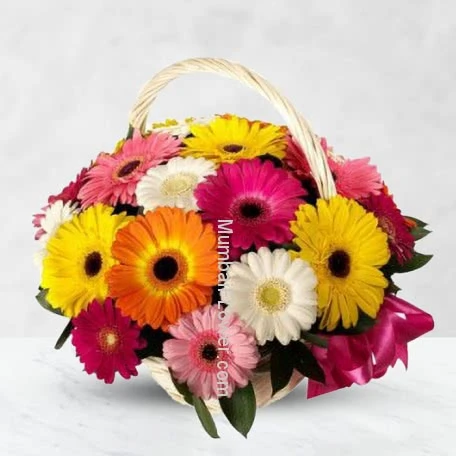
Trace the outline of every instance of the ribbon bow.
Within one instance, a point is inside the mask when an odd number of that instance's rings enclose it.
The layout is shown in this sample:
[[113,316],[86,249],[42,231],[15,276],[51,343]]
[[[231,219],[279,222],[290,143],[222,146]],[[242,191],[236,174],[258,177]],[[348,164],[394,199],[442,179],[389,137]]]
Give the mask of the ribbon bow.
[[325,373],[326,383],[324,384],[309,380],[308,384],[307,397],[310,398],[346,387],[350,386],[354,383],[362,385],[374,378],[380,378],[400,359],[407,369],[408,359],[407,343],[432,330],[435,325],[432,316],[403,300],[393,295],[387,295],[379,313],[375,325],[365,333],[360,335],[337,335],[328,337],[328,348],[313,346],[312,351]]

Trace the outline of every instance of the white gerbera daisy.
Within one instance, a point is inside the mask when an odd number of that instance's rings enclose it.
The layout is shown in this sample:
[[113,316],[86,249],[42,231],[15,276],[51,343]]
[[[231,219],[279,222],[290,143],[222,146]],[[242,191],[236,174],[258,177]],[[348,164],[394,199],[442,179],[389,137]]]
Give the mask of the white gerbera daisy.
[[227,312],[237,313],[244,322],[255,330],[257,339],[260,345],[277,338],[281,344],[286,345],[292,340],[298,340],[302,330],[309,330],[316,319],[317,313],[317,297],[315,289],[317,282],[316,276],[310,265],[302,259],[292,260],[286,249],[278,249],[271,252],[267,247],[261,247],[257,253],[252,252],[242,255],[241,262],[235,262],[228,270],[224,288],[221,291],[221,298],[228,305]]
[[48,241],[55,233],[60,226],[62,224],[72,218],[74,214],[78,212],[78,204],[71,201],[64,203],[61,199],[52,204],[45,210],[44,215],[40,222],[40,227],[45,233],[39,238],[40,247],[34,256],[34,261],[37,266],[41,267],[42,262],[47,252],[46,247]]
[[147,173],[139,182],[136,189],[136,193],[138,204],[144,207],[146,211],[155,209],[160,206],[178,207],[187,210],[198,210],[197,202],[194,195],[194,191],[197,185],[205,180],[207,176],[212,175],[216,173],[214,163],[206,159],[189,157],[185,158],[179,157],[175,157],[164,164],[150,169]]

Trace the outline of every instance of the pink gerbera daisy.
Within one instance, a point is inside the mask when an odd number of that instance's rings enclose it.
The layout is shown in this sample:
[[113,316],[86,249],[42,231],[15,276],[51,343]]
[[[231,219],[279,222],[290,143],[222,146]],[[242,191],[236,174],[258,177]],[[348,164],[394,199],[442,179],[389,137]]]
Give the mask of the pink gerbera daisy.
[[85,371],[89,374],[95,373],[98,379],[102,379],[107,383],[113,383],[116,371],[126,379],[138,374],[136,367],[141,362],[135,351],[144,347],[144,343],[140,338],[140,327],[128,317],[122,316],[119,309],[115,307],[111,299],[107,299],[104,304],[94,301],[73,320],[72,342],[81,361],[85,366]]
[[388,235],[389,246],[392,253],[401,265],[405,263],[412,258],[415,241],[413,236],[410,232],[407,220],[402,215],[391,196],[383,193],[377,195],[373,195],[361,201],[362,205],[369,211],[374,213],[378,220],[379,225]]
[[358,200],[372,195],[377,195],[381,192],[383,185],[381,177],[376,167],[370,163],[370,157],[355,159],[346,159],[339,161],[329,158],[329,164],[330,168],[334,175],[337,193],[347,198]]
[[126,140],[119,151],[114,154],[100,153],[93,167],[88,171],[85,184],[78,194],[84,208],[95,203],[102,203],[114,206],[118,203],[136,205],[136,197],[135,193],[137,184],[149,169],[171,158],[178,154],[180,142],[179,140],[165,133],[153,133],[143,138],[140,133],[136,132],[132,139]]
[[240,160],[232,164],[225,163],[220,166],[216,175],[208,177],[206,181],[198,185],[195,191],[195,195],[204,220],[211,222],[215,225],[221,220],[232,220],[230,227],[233,231],[230,237],[231,246],[235,249],[239,248],[245,250],[254,245],[257,249],[271,242],[279,244],[290,241],[293,235],[290,230],[289,222],[293,219],[298,206],[304,202],[302,198],[307,193],[302,187],[299,181],[288,172],[280,168],[276,168],[271,161],[267,160],[263,162],[259,159]]
[[[252,372],[259,360],[259,355],[253,331],[245,326],[236,314],[226,315],[224,319],[219,319],[221,312],[216,306],[206,306],[183,316],[176,325],[170,326],[169,331],[174,338],[164,342],[163,349],[163,354],[174,376],[179,383],[186,383],[192,393],[204,400],[218,397],[222,394],[230,398],[236,387],[243,387],[247,385]],[[224,380],[221,387],[222,371]]]
[[[376,195],[380,193],[383,187],[382,179],[376,167],[369,163],[370,158],[350,159],[345,159],[341,157],[337,157],[332,154],[332,148],[328,146],[327,142],[325,138],[320,138],[320,143],[327,157],[329,166],[333,174],[336,186],[337,193],[348,198],[357,200],[361,198],[365,198],[372,194]],[[307,159],[301,147],[289,135],[285,161],[298,177],[306,181],[313,180]]]

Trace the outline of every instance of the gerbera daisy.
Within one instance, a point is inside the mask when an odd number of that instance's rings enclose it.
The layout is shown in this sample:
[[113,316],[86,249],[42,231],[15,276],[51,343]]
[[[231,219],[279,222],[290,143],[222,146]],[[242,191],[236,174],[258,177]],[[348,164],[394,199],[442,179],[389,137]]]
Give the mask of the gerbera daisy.
[[236,313],[247,325],[255,330],[256,336],[260,345],[277,338],[281,344],[286,345],[292,340],[298,340],[302,330],[308,330],[316,320],[317,312],[317,298],[315,290],[317,280],[314,272],[308,263],[300,258],[293,260],[285,249],[278,249],[271,252],[268,248],[262,246],[257,253],[251,252],[242,256],[240,262],[236,262],[228,269],[227,278],[221,293],[222,300],[228,305],[227,311]]
[[388,286],[388,282],[379,269],[388,262],[390,256],[387,237],[378,225],[376,217],[367,211],[358,203],[338,195],[327,201],[319,199],[316,207],[309,204],[302,205],[296,215],[298,220],[292,222],[291,229],[296,236],[293,241],[300,247],[300,252],[289,252],[295,257],[299,257],[309,262],[317,274],[318,313],[321,318],[320,329],[334,330],[341,321],[344,328],[349,328],[357,324],[359,316],[359,309],[374,319],[383,301],[384,289]]
[[[48,205],[42,208],[42,213],[35,214],[33,217],[33,226],[38,229],[34,239],[39,240],[42,236],[46,234],[46,230],[42,226],[43,221],[45,218],[47,213],[52,205],[58,201],[63,202],[63,205],[67,207],[73,207],[75,208],[79,206],[79,202],[77,198],[77,195],[84,182],[84,179],[88,169],[84,168],[77,176],[74,182],[70,182],[58,195],[51,195],[48,199]],[[53,210],[53,215],[52,219],[56,219],[56,207]],[[71,203],[67,206],[65,203]],[[44,223],[48,225],[49,221]]]
[[212,286],[217,285],[218,273],[218,257],[216,247],[216,237],[211,225],[203,223],[199,215],[193,211],[187,212],[177,208],[161,207],[138,218],[123,229],[119,231],[112,250],[114,257],[121,263],[112,268],[108,277],[110,296],[117,298],[117,305],[125,315],[130,316],[141,325],[148,324],[156,330],[159,326],[166,330],[168,325],[176,322],[182,313],[186,313],[211,302]]
[[370,164],[370,158],[366,157],[367,158],[336,160],[334,159],[329,159],[329,164],[330,168],[333,173],[337,191],[341,195],[351,199],[359,199],[367,197],[372,194],[377,195],[382,191],[383,185],[381,176],[374,165]]
[[246,119],[233,116],[229,118],[217,117],[207,125],[200,125],[194,124],[190,126],[190,131],[193,136],[183,139],[184,146],[180,155],[186,156],[203,157],[218,162],[227,162],[232,163],[240,159],[248,159],[267,154],[274,156],[280,159],[284,157],[286,144],[284,134],[278,126],[270,125],[265,126],[258,122],[251,123]]
[[108,384],[113,383],[117,371],[123,378],[127,379],[138,374],[136,366],[142,363],[135,351],[144,347],[144,343],[140,338],[140,327],[128,317],[122,316],[119,310],[114,305],[112,299],[108,299],[102,304],[95,300],[72,321],[73,326],[72,333],[72,342],[76,349],[76,353],[85,367],[85,371],[89,374],[95,373],[98,378]]
[[[287,136],[287,143],[286,154],[284,160],[288,165],[296,174],[299,177],[303,179],[308,179],[312,177],[311,172],[310,166],[308,162],[307,158],[302,148],[294,139],[289,133]],[[318,138],[324,151],[328,158],[332,154],[332,150],[327,144],[327,140],[324,138]]]
[[[236,387],[245,387],[248,383],[250,377],[259,360],[259,355],[253,332],[243,324],[236,315],[226,315],[221,321],[218,306],[208,306],[183,316],[176,325],[170,326],[169,331],[174,338],[164,342],[163,349],[163,354],[174,376],[179,383],[186,382],[191,392],[204,400],[219,397],[221,393],[230,398]],[[221,386],[217,375],[221,372],[226,372],[226,379]]]
[[61,200],[57,200],[48,207],[43,209],[45,213],[35,216],[34,224],[37,223],[38,230],[34,238],[40,241],[40,248],[35,257],[35,262],[41,265],[41,263],[46,254],[46,245],[48,241],[55,233],[60,226],[65,222],[71,219],[78,211],[78,204],[71,201],[65,203]]
[[180,142],[179,140],[165,133],[153,133],[143,138],[140,133],[136,132],[132,139],[126,140],[121,149],[115,154],[100,153],[92,168],[88,171],[85,184],[81,189],[78,196],[82,201],[83,208],[99,202],[114,206],[118,203],[136,205],[136,199],[135,192],[137,183],[151,167],[155,166],[178,154]]
[[43,261],[43,267],[41,287],[48,290],[47,299],[52,307],[59,309],[68,317],[73,317],[79,314],[91,302],[95,299],[102,301],[107,297],[107,283],[104,275],[115,262],[111,253],[111,246],[118,229],[124,226],[131,218],[124,214],[112,215],[113,208],[99,204],[87,209],[61,225],[57,230],[54,236],[50,238],[46,245],[47,253]]
[[389,246],[394,257],[395,256],[399,264],[403,264],[412,258],[415,241],[409,230],[407,220],[402,216],[401,212],[397,207],[391,196],[382,193],[362,200],[361,204],[369,211],[374,213],[378,220],[379,225],[388,236]]
[[85,182],[85,178],[88,172],[88,168],[83,168],[74,181],[70,182],[59,194],[50,196],[47,203],[52,204],[61,199],[64,203],[71,202],[78,202],[78,194]]
[[235,248],[249,249],[254,243],[256,248],[263,246],[269,242],[282,243],[290,241],[292,237],[288,222],[293,219],[295,211],[303,201],[302,197],[306,194],[298,180],[294,178],[286,171],[276,167],[269,161],[262,162],[258,159],[240,161],[233,164],[221,164],[215,176],[209,176],[206,181],[198,185],[195,192],[199,208],[203,211],[202,217],[216,225],[219,220],[233,220],[232,227],[233,233],[230,237],[231,245]]
[[39,219],[39,231],[41,234],[38,238],[38,232],[36,238],[36,239],[40,238],[45,241],[50,238],[61,224],[71,219],[73,215],[77,212],[78,205],[70,200],[66,203],[62,200],[56,200],[55,202],[50,204],[47,208],[43,208],[44,212]]
[[150,169],[147,173],[138,183],[136,192],[138,204],[146,210],[151,210],[157,207],[162,206],[178,207],[187,210],[198,210],[196,199],[194,196],[194,191],[197,185],[205,180],[208,175],[215,174],[215,168],[214,163],[203,158],[197,158],[189,157],[185,158],[179,157],[175,157],[167,163]]
[[179,138],[184,138],[190,134],[190,126],[193,124],[205,124],[209,122],[209,119],[201,118],[196,118],[191,117],[181,121],[174,119],[167,119],[163,122],[157,122],[152,124],[152,131],[155,133],[164,132]]

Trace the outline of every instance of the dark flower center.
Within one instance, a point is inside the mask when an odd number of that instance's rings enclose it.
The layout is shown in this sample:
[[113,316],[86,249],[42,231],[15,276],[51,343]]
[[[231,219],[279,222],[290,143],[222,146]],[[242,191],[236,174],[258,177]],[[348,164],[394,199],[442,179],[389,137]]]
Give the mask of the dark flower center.
[[178,264],[175,258],[171,256],[163,256],[154,264],[153,268],[153,272],[155,276],[158,280],[166,282],[172,280],[177,275],[179,268]]
[[260,204],[253,202],[247,202],[242,204],[240,208],[240,212],[242,216],[243,217],[247,219],[255,219],[262,215],[263,213],[263,209]]
[[84,268],[85,272],[88,277],[93,277],[97,275],[100,271],[102,267],[102,257],[100,253],[96,251],[93,252],[86,256],[85,261]]
[[208,361],[214,361],[217,357],[218,352],[216,347],[212,344],[206,344],[203,348],[201,352],[201,354],[202,358]]
[[119,169],[118,173],[117,174],[119,178],[125,177],[126,176],[130,174],[135,170],[137,169],[140,164],[140,160],[134,160],[127,163]]
[[350,272],[350,268],[351,262],[350,257],[345,251],[341,250],[337,250],[331,254],[328,260],[328,265],[329,269],[334,276],[340,278],[344,278],[348,276]]
[[243,150],[243,146],[236,144],[227,144],[229,145],[225,145],[223,148],[224,151],[230,153],[238,153]]

